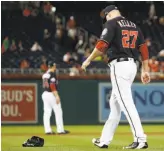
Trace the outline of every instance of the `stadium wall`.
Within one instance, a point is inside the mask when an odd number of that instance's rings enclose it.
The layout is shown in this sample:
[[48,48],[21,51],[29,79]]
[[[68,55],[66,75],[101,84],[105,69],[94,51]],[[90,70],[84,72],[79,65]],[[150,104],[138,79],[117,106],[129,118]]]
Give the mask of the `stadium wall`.
[[[108,102],[110,95],[111,89],[111,85],[109,81],[103,80],[60,80],[59,88],[59,92],[61,97],[64,119],[64,124],[70,125],[95,124],[104,123],[108,116],[110,108]],[[42,86],[42,80],[2,80],[1,103],[1,110],[2,124],[17,124],[26,124],[24,125],[33,124],[43,124],[43,105],[41,96],[43,91]],[[134,100],[140,115],[142,122],[151,123],[160,123],[164,122],[164,81],[159,81],[145,86],[139,83],[135,82],[132,89]],[[122,124],[127,122],[123,114],[121,118]],[[54,116],[52,116],[51,121],[55,123]]]

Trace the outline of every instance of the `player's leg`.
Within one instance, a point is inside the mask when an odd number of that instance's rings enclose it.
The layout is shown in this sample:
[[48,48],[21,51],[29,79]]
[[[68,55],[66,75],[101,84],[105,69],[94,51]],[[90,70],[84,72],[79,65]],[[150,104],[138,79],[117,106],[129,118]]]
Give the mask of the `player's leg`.
[[61,103],[57,104],[56,105],[56,100],[54,96],[53,99],[51,102],[52,107],[55,114],[56,125],[57,129],[57,133],[61,133],[64,132],[63,116],[63,111],[62,110]]
[[[110,143],[112,140],[116,129],[120,120],[121,114],[121,109],[119,104],[116,98],[116,94],[115,96],[114,91],[116,90],[112,89],[112,93],[109,101],[110,107],[110,112],[109,117],[104,126],[102,132],[100,139],[93,139],[92,142],[97,146],[101,148],[107,148]],[[113,67],[109,68],[111,69],[111,78],[112,88],[114,87],[113,85],[115,84],[113,70],[114,72],[114,68]]]
[[[135,63],[131,62],[131,63],[118,64],[114,66],[114,73],[116,85],[115,86],[116,89],[115,93],[117,94],[117,98],[121,108],[123,111],[127,119],[130,124],[134,137],[134,142],[146,142],[146,135],[144,134],[140,119],[132,97],[131,89],[132,81],[133,81],[137,71]],[[127,68],[126,72],[120,71],[125,68],[125,67]]]
[[116,99],[116,97],[114,93],[113,92],[109,101],[110,105],[110,112],[108,120],[106,122],[102,131],[102,136],[101,134],[100,142],[102,142],[107,145],[110,144],[110,143],[112,140],[116,129],[119,123],[121,115],[121,111],[120,106]]
[[51,107],[49,99],[51,96],[49,96],[49,94],[45,92],[42,94],[42,97],[44,108],[43,120],[45,133],[51,133],[52,131],[50,124],[50,119],[52,111],[52,107]]

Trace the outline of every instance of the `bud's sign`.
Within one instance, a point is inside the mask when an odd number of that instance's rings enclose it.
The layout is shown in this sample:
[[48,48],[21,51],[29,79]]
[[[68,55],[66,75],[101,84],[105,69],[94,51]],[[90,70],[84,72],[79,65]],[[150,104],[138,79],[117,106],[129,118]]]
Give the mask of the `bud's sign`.
[[2,83],[1,88],[1,111],[2,123],[37,123],[37,85],[33,83]]

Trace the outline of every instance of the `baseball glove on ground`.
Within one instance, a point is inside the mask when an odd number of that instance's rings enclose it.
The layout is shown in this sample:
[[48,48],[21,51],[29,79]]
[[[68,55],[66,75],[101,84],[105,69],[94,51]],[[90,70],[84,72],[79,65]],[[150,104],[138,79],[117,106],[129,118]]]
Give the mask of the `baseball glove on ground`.
[[32,136],[31,138],[26,141],[21,145],[24,147],[43,147],[44,143],[44,139],[37,136]]

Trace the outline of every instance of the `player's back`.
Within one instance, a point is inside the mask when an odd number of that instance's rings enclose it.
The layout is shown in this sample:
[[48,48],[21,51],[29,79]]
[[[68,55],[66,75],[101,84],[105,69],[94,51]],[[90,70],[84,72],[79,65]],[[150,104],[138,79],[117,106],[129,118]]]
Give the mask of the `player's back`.
[[58,82],[55,72],[52,72],[48,70],[49,71],[45,72],[42,76],[42,79],[44,91],[52,92],[51,91],[50,86],[51,84],[55,84],[56,88],[58,84]]
[[113,57],[110,57],[112,60],[116,58],[127,57],[129,57],[137,59],[138,51],[138,47],[142,42],[143,41],[142,34],[140,30],[137,26],[136,24],[131,21],[128,20],[121,16],[113,19],[109,21],[107,21],[106,26],[112,26],[112,28],[114,31],[114,36],[111,42],[110,47],[110,51],[112,55],[111,56]]

